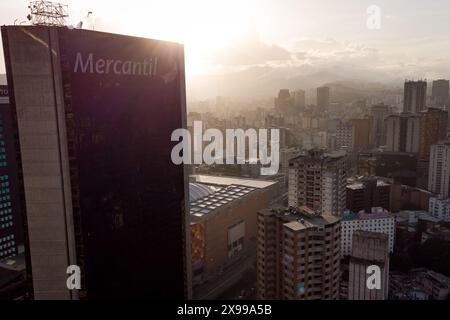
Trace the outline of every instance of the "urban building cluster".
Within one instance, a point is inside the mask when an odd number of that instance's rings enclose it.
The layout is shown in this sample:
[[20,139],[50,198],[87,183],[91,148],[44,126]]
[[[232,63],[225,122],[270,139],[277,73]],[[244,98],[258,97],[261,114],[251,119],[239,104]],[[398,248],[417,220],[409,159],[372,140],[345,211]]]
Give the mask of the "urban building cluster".
[[[408,293],[407,280],[399,289],[399,277],[415,277],[414,283],[421,283],[424,299],[447,299],[448,284],[445,280],[449,273],[444,262],[441,266],[423,263],[419,257],[424,253],[411,253],[414,246],[449,245],[450,183],[450,152],[448,107],[449,103],[449,81],[440,79],[432,82],[432,94],[427,91],[427,80],[405,81],[403,91],[392,96],[382,97],[370,94],[365,98],[343,103],[333,97],[333,87],[324,86],[316,89],[316,103],[307,104],[307,91],[282,89],[272,103],[263,101],[244,104],[222,97],[214,102],[192,103],[194,111],[187,115],[193,120],[203,120],[206,127],[282,128],[283,138],[280,142],[280,173],[270,178],[278,183],[279,194],[270,207],[258,210],[256,258],[256,299],[343,299],[356,300],[417,299],[416,295]],[[192,167],[194,173],[244,177],[267,180],[247,164],[233,167]],[[379,266],[381,271],[381,287],[377,290],[367,289],[367,268],[371,265]],[[401,259],[412,262],[406,271]],[[430,283],[439,288],[439,293],[431,292]],[[422,266],[420,275],[415,271]]]
[[[431,93],[426,80],[406,81],[402,90],[394,89],[388,92],[344,93],[335,85],[327,84],[315,89],[313,99],[305,88],[281,89],[275,98],[250,101],[218,96],[215,101],[190,101],[184,106],[184,79],[178,74],[169,82],[166,74],[136,79],[139,75],[93,75],[74,72],[72,66],[78,50],[107,50],[108,45],[128,44],[146,53],[153,41],[93,32],[43,27],[2,27],[9,85],[0,88],[0,299],[88,299],[143,297],[213,299],[357,300],[416,299],[449,300],[450,280],[450,199],[449,80],[433,80]],[[261,164],[249,161],[209,165],[203,164],[178,166],[170,161],[171,132],[179,127],[193,130],[194,121],[201,121],[204,129],[280,129],[278,174],[261,176]],[[158,70],[171,71],[171,56],[182,57],[180,45],[161,42],[158,46]],[[83,289],[73,291],[66,287],[67,265],[79,265]],[[134,56],[126,50],[116,54],[124,61],[140,61],[141,54]],[[374,288],[367,285],[372,266],[378,279]],[[249,143],[244,145],[246,156],[254,146]]]

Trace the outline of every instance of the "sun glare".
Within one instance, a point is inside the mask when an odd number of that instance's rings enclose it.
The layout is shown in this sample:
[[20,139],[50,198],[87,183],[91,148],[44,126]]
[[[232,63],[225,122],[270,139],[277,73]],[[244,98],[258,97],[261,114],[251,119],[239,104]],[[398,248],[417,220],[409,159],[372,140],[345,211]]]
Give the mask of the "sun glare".
[[217,50],[238,40],[243,30],[247,29],[252,16],[250,1],[245,2],[234,0],[223,1],[205,0],[154,0],[152,1],[135,1],[141,10],[137,11],[132,8],[111,8],[114,12],[119,11],[124,19],[115,23],[119,23],[121,31],[130,34],[152,38],[179,42],[185,44],[187,75],[201,74],[206,71],[208,58]]

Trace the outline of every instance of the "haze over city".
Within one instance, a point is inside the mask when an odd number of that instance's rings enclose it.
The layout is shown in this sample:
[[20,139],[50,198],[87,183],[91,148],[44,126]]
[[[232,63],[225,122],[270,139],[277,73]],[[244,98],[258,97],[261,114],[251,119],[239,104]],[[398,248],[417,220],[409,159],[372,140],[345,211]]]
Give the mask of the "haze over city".
[[[330,0],[307,1],[303,0],[221,1],[194,0],[190,1],[172,0],[150,1],[130,0],[125,4],[115,1],[78,1],[67,1],[70,13],[68,23],[74,25],[83,20],[87,29],[181,42],[185,44],[188,99],[192,100],[212,98],[218,95],[249,98],[262,97],[266,98],[275,94],[279,87],[310,89],[323,84],[336,81],[369,82],[400,88],[404,79],[429,79],[448,78],[450,74],[450,21],[446,16],[450,9],[450,2],[443,0],[429,2],[400,0],[396,1],[380,0],[375,2],[363,0],[334,1]],[[13,1],[1,0],[0,24],[18,24],[27,19],[27,0]],[[366,24],[369,15],[366,11],[371,4],[381,8],[381,29],[370,30]],[[5,73],[4,62],[0,58],[0,74]],[[93,14],[86,19],[89,10]]]

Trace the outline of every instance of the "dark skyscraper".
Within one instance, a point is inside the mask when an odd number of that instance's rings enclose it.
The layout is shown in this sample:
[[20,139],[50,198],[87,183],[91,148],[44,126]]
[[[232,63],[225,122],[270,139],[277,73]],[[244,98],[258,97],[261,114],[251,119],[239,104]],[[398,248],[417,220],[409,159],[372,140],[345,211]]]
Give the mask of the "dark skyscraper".
[[[189,296],[188,237],[186,230],[185,174],[182,166],[175,166],[171,160],[171,149],[177,143],[170,140],[172,130],[185,127],[185,94],[183,46],[173,43],[76,29],[40,27],[3,27],[2,32],[12,109],[15,116],[20,146],[20,165],[22,172],[19,177],[24,191],[29,240],[28,254],[31,260],[34,298],[40,299],[115,298],[142,298],[181,299]],[[66,268],[70,265],[78,265],[81,269],[82,289],[78,292],[68,290]]]
[[390,110],[389,106],[382,104],[378,104],[371,107],[370,113],[373,118],[373,132],[372,134],[374,147],[378,147],[386,144],[386,140],[385,119],[389,116]]
[[16,212],[17,207],[15,206],[16,202],[14,191],[16,182],[14,173],[16,172],[15,167],[14,138],[10,129],[11,125],[11,120],[9,106],[8,90],[6,86],[0,86],[0,260],[17,254],[17,247],[19,239],[18,234],[20,230],[19,225],[18,216],[19,212]]
[[291,111],[294,105],[294,100],[290,93],[288,89],[281,89],[278,94],[278,96],[275,100],[275,106],[278,110],[284,114],[285,114]]
[[328,87],[320,87],[318,88],[317,89],[317,106],[322,109],[327,110],[328,110],[330,103],[330,88]]
[[306,104],[305,95],[305,91],[300,89],[293,92],[294,104],[294,105],[297,109],[302,110],[305,108]]
[[441,79],[433,81],[432,86],[432,102],[434,107],[444,109],[448,107],[449,101],[449,80]]
[[404,107],[403,112],[416,113],[420,112],[426,108],[427,84],[427,82],[419,80],[420,81],[406,81],[404,85]]

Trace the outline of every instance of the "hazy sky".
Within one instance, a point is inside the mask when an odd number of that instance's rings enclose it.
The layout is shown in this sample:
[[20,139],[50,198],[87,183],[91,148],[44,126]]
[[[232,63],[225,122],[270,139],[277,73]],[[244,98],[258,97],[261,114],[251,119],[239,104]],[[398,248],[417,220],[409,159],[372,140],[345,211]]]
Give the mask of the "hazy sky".
[[[339,66],[343,70],[348,67],[350,73],[366,72],[385,77],[433,78],[450,77],[450,0],[370,0],[207,0],[128,0],[124,1],[102,0],[66,0],[70,12],[69,24],[75,24],[91,10],[94,18],[84,24],[97,30],[178,41],[186,44],[187,76],[240,70],[253,66],[269,65],[274,68],[308,67],[323,70]],[[28,11],[26,0],[0,0],[0,25],[24,21]],[[365,25],[368,18],[367,9],[371,4],[381,8],[381,29],[371,30]],[[0,73],[4,73],[4,61],[0,57]]]

